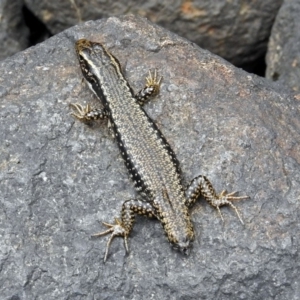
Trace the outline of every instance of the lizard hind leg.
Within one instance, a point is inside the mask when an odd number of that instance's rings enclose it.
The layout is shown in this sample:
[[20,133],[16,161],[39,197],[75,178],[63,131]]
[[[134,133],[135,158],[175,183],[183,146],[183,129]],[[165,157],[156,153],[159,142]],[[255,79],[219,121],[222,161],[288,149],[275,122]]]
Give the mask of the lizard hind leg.
[[238,200],[248,199],[250,197],[246,196],[235,196],[236,192],[227,193],[226,189],[225,191],[224,189],[217,197],[219,198],[217,199],[216,199],[212,202],[209,203],[216,208],[219,213],[222,220],[224,223],[224,219],[222,215],[220,210],[220,206],[227,205],[228,205],[234,210],[238,217],[241,223],[244,225],[244,223],[237,208],[231,201]]
[[115,218],[115,224],[111,224],[103,222],[102,222],[105,226],[109,228],[105,231],[98,233],[92,235],[92,237],[98,237],[103,236],[107,234],[111,233],[111,235],[107,243],[104,258],[104,262],[106,262],[109,248],[114,237],[119,236],[123,236],[124,238],[124,245],[127,253],[128,251],[129,253],[128,246],[127,238],[128,234],[126,233],[126,229],[122,226],[122,222],[119,219]]
[[200,175],[192,180],[186,191],[186,195],[187,199],[185,204],[190,208],[196,201],[201,194],[209,204],[216,208],[223,222],[225,222],[221,212],[220,207],[226,205],[230,206],[234,210],[238,217],[241,223],[244,225],[244,223],[237,208],[231,201],[237,200],[248,199],[248,196],[235,196],[236,192],[227,193],[227,191],[223,191],[218,195],[209,180],[204,176]]
[[111,224],[103,222],[103,223],[108,229],[102,232],[92,235],[92,237],[100,237],[109,234],[111,234],[108,240],[106,247],[104,258],[104,262],[106,262],[110,245],[115,236],[120,236],[124,238],[124,246],[127,253],[129,252],[128,241],[128,237],[133,227],[135,219],[135,214],[144,215],[150,217],[155,217],[156,215],[154,208],[152,207],[150,203],[144,201],[133,199],[131,199],[124,202],[122,206],[121,219],[115,218],[115,223]]

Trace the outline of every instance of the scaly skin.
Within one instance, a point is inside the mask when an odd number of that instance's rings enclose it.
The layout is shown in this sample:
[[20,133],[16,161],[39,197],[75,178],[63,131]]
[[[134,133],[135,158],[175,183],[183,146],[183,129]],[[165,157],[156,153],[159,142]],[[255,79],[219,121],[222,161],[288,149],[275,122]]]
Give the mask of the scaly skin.
[[91,110],[90,106],[83,107],[79,104],[72,104],[76,111],[73,115],[82,121],[86,122],[100,118],[109,118],[117,143],[126,166],[137,190],[143,200],[130,200],[123,203],[121,219],[116,219],[114,224],[103,223],[109,229],[93,236],[100,236],[111,233],[105,252],[104,261],[106,261],[109,247],[112,240],[115,236],[123,236],[126,250],[128,251],[127,239],[132,229],[136,213],[155,217],[162,223],[169,242],[183,253],[188,254],[195,235],[189,213],[189,209],[199,196],[203,195],[209,203],[216,207],[220,213],[219,207],[226,204],[234,208],[242,222],[237,210],[230,200],[243,199],[248,197],[236,197],[232,194],[227,194],[223,192],[219,195],[216,194],[211,184],[204,176],[200,176],[193,180],[186,194],[182,184],[179,164],[173,151],[156,125],[147,115],[141,105],[159,92],[161,78],[157,78],[156,70],[146,78],[146,86],[139,93],[135,95],[121,71],[120,65],[117,59],[100,44],[83,39],[76,42],[76,50],[83,75],[91,89],[102,103],[103,108]]

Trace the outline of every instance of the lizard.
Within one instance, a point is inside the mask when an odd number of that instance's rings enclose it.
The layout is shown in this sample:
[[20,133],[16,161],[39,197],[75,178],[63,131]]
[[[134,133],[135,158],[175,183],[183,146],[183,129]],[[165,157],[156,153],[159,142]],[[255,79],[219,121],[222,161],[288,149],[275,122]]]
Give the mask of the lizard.
[[108,229],[92,236],[98,237],[110,234],[106,247],[103,261],[106,262],[110,245],[114,237],[119,236],[124,237],[124,246],[127,254],[129,250],[128,243],[128,237],[133,227],[136,214],[157,218],[161,222],[170,244],[184,254],[188,255],[195,236],[194,230],[190,215],[189,210],[201,195],[216,209],[223,220],[220,207],[226,205],[232,207],[243,225],[243,221],[236,207],[231,201],[249,198],[245,196],[236,196],[236,192],[230,193],[223,191],[218,195],[209,180],[203,175],[198,176],[191,181],[187,188],[183,187],[179,163],[173,150],[155,123],[147,114],[142,106],[151,98],[159,93],[162,77],[158,77],[156,69],[147,75],[145,87],[135,94],[122,72],[119,61],[100,43],[82,39],[76,42],[75,47],[83,76],[89,87],[102,104],[102,108],[92,109],[90,105],[71,104],[74,110],[72,115],[83,122],[89,122],[99,119],[108,119],[114,136],[118,145],[121,155],[140,198],[127,200],[123,203],[120,218],[116,218],[113,224],[102,222]]

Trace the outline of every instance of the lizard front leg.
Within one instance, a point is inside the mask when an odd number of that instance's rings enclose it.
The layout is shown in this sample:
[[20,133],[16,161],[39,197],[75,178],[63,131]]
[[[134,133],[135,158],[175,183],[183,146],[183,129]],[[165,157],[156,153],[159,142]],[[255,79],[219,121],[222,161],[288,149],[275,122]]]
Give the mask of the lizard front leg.
[[241,223],[244,224],[238,210],[235,205],[233,205],[231,201],[236,200],[240,200],[250,198],[247,196],[235,196],[236,192],[228,193],[225,190],[218,194],[216,192],[209,180],[204,176],[200,175],[192,180],[186,191],[186,206],[190,208],[193,205],[200,195],[204,197],[206,201],[216,208],[221,218],[224,223],[224,219],[221,213],[220,208],[221,206],[228,205],[234,209]]
[[124,246],[127,252],[129,252],[128,245],[128,237],[133,227],[135,219],[135,214],[144,215],[150,217],[156,217],[155,211],[153,207],[147,202],[139,200],[128,200],[123,203],[122,208],[121,215],[121,219],[115,218],[115,224],[109,224],[104,222],[102,223],[109,228],[105,231],[92,235],[92,237],[99,237],[110,233],[111,234],[106,247],[104,258],[105,263],[107,258],[109,248],[112,241],[114,237],[119,236],[124,237]]
[[135,97],[137,101],[141,106],[145,104],[149,99],[155,96],[159,93],[162,77],[159,77],[158,79],[156,68],[153,73],[149,70],[149,74],[147,78],[146,76],[146,83],[145,87],[140,90],[135,96]]
[[84,108],[82,105],[76,103],[76,104],[71,103],[70,106],[71,106],[75,109],[76,113],[72,113],[70,114],[83,122],[87,122],[99,119],[104,119],[108,117],[109,116],[109,112],[105,109],[92,109],[88,103]]

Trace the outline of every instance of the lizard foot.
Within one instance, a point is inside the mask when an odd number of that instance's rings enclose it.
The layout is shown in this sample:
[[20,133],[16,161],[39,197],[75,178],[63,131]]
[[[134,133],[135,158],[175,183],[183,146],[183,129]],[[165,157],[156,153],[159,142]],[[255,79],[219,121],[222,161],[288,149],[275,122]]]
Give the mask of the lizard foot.
[[246,196],[236,196],[234,195],[238,192],[233,192],[229,193],[225,190],[224,190],[218,195],[218,199],[214,199],[211,203],[218,211],[219,215],[224,223],[224,219],[221,213],[220,208],[220,207],[224,205],[228,205],[235,210],[236,213],[241,223],[244,225],[244,223],[235,205],[233,205],[231,201],[238,200],[247,199],[250,197]]
[[72,103],[69,105],[75,109],[77,113],[71,113],[71,115],[82,121],[86,121],[87,119],[87,115],[91,110],[90,105],[88,104],[84,107],[81,105],[76,103]]
[[109,223],[102,222],[108,229],[105,231],[92,235],[92,237],[98,237],[111,233],[109,240],[108,240],[105,252],[104,258],[104,262],[106,262],[107,257],[109,248],[112,241],[114,237],[119,236],[123,236],[124,238],[124,245],[127,253],[128,251],[129,253],[127,239],[127,235],[128,235],[125,228],[123,227],[122,223],[119,219],[115,218],[115,224],[107,224]]
[[159,77],[158,78],[156,68],[152,73],[149,69],[149,74],[146,78],[146,83],[144,88],[138,92],[135,96],[136,99],[140,105],[144,105],[150,98],[156,96],[159,92],[162,79],[162,77]]
[[71,113],[71,115],[83,122],[89,122],[95,120],[108,118],[109,114],[107,111],[108,110],[98,108],[92,109],[88,103],[86,106],[79,105],[81,104],[75,103],[76,104],[71,103],[70,106],[76,111]]

